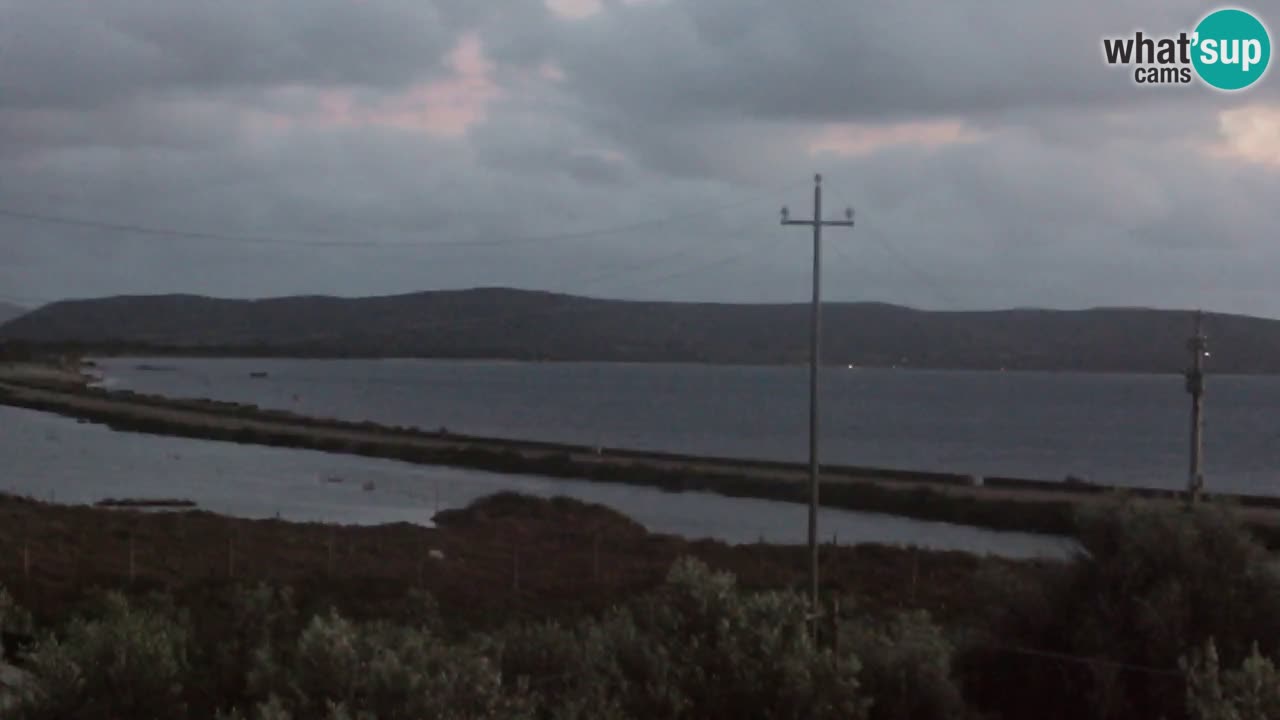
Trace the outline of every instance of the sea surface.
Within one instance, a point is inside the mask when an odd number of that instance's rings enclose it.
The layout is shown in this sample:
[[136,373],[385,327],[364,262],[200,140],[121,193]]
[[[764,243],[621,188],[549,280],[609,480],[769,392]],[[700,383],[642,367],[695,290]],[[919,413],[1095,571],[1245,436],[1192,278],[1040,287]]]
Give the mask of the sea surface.
[[[538,496],[565,496],[607,505],[632,517],[652,531],[696,539],[711,538],[733,543],[767,542],[799,545],[805,543],[807,508],[802,505],[692,493],[675,495],[648,488],[423,466],[347,455],[121,432],[51,414],[0,406],[0,491],[63,503],[92,503],[105,498],[175,498],[195,501],[201,509],[240,517],[351,524],[406,522],[428,525],[438,510],[462,507],[479,498],[506,490]],[[827,509],[820,514],[821,537],[844,544],[867,542],[956,550],[1013,557],[1063,557],[1075,546],[1066,539],[1020,533],[1003,532],[875,514]]]
[[[646,364],[535,363],[392,360],[115,359],[99,360],[105,385],[150,393],[246,402],[305,414],[482,435],[739,457],[796,460],[807,459],[808,369]],[[1190,402],[1180,375],[967,372],[828,368],[821,373],[821,457],[824,462],[1060,481],[1070,475],[1112,485],[1183,488],[1187,477]],[[1280,377],[1210,376],[1205,394],[1205,475],[1210,491],[1280,495]]]

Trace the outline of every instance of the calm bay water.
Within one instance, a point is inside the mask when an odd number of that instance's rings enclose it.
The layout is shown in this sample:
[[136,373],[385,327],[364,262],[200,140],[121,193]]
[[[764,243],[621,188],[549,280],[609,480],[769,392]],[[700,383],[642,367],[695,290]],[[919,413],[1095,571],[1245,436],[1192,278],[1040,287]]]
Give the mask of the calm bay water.
[[[108,385],[151,393],[239,401],[315,415],[484,435],[729,456],[795,460],[807,458],[807,369],[605,364],[545,364],[401,360],[345,361],[217,359],[115,359],[99,361]],[[826,462],[1060,480],[1068,475],[1119,485],[1176,488],[1185,486],[1189,400],[1179,376],[904,371],[836,368],[824,371],[822,383],[822,457]],[[1207,382],[1205,433],[1207,486],[1212,490],[1280,495],[1280,378],[1211,376]],[[143,364],[165,367],[160,371],[138,369]]]
[[[65,503],[90,503],[109,497],[163,497],[195,500],[202,509],[241,517],[363,524],[406,522],[428,524],[437,509],[462,507],[479,498],[504,490],[546,497],[560,495],[603,504],[625,513],[655,532],[741,543],[764,541],[803,545],[807,510],[801,505],[691,493],[676,496],[647,488],[421,466],[345,455],[119,432],[49,414],[0,406],[0,456],[6,459],[0,471],[0,490]],[[1019,533],[1008,533],[866,513],[824,510],[820,519],[824,539],[835,535],[841,543],[878,542],[1018,557],[1066,555],[1072,546],[1067,540]]]

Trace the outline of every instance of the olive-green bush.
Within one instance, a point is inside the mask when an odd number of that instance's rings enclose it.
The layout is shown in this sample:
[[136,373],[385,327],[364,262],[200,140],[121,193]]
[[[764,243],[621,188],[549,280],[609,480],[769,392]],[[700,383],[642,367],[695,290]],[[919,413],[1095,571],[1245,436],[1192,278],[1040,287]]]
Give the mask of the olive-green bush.
[[860,665],[852,653],[839,657],[815,644],[806,626],[807,603],[795,593],[743,593],[730,574],[715,572],[697,560],[682,559],[673,566],[666,584],[655,592],[600,619],[568,629],[553,625],[517,627],[500,637],[502,667],[509,683],[524,682],[539,702],[541,718],[605,717],[610,718],[864,718],[869,701],[858,684]]
[[[1182,717],[1186,712],[1179,660],[1213,638],[1224,660],[1233,666],[1245,658],[1256,641],[1264,654],[1273,655],[1280,640],[1280,581],[1269,555],[1228,508],[1206,504],[1174,510],[1129,502],[1103,505],[1079,518],[1081,556],[1030,584],[1005,577],[987,591],[993,618],[987,635],[965,649],[961,664],[968,698],[983,707],[1045,717]],[[1039,656],[1021,651],[1048,651]]]
[[187,716],[182,685],[192,671],[188,658],[188,629],[177,620],[153,609],[134,607],[123,595],[108,594],[95,618],[75,618],[60,638],[49,634],[38,641],[27,661],[30,678],[19,701],[18,715],[25,720],[112,720],[119,718],[170,718]]
[[1262,655],[1256,645],[1236,669],[1222,670],[1216,646],[1213,640],[1208,640],[1203,649],[1190,654],[1183,663],[1187,687],[1186,700],[1189,720],[1273,720],[1280,717],[1280,672],[1272,660]]
[[861,680],[866,691],[874,700],[870,713],[871,720],[945,720],[964,716],[965,705],[959,688],[952,678],[953,645],[925,611],[904,611],[880,622],[869,619],[842,625],[841,645],[849,647],[863,665]]

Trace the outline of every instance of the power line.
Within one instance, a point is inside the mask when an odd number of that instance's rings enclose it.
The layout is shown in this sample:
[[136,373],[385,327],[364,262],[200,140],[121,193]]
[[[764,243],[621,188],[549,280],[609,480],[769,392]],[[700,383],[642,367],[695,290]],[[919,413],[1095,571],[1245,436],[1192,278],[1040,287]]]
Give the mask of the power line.
[[[723,257],[714,259],[653,278],[647,278],[644,282],[655,284],[665,282],[701,272],[712,270],[716,270],[736,264],[754,255],[762,249],[763,243],[758,243],[733,254]],[[636,281],[613,287],[616,292],[618,287],[627,288],[635,285]],[[768,236],[761,236],[761,239],[773,239]],[[679,255],[686,256],[690,253],[686,252]],[[588,286],[596,282],[587,282]]]
[[0,208],[0,216],[21,221],[79,227],[137,235],[177,239],[206,240],[262,245],[271,244],[313,247],[376,247],[469,248],[496,247],[586,239],[630,232],[709,215],[740,207],[752,202],[760,192],[754,192],[747,198],[715,207],[662,216],[626,224],[579,231],[534,236],[487,240],[401,241],[376,240],[370,241],[336,240],[287,240],[263,236],[241,235],[152,226],[143,224],[121,223],[65,215]]
[[[18,220],[48,224],[55,224],[89,228],[115,232],[185,239],[214,240],[257,244],[279,242],[270,238],[228,235],[224,234],[152,227],[85,219],[0,208],[0,216]],[[304,242],[299,244],[314,244]]]
[[1059,652],[1027,648],[997,644],[989,646],[995,649],[1010,654],[1051,659],[1083,665],[1094,666],[1103,666],[1157,676],[1185,679],[1184,673],[1175,669],[1136,664],[1099,657],[1092,657]]
[[30,297],[13,296],[0,294],[0,301],[2,301],[22,306],[29,306],[45,304],[51,302],[55,302],[56,300],[44,298],[46,299]]
[[[576,284],[578,292],[615,279],[642,276],[648,272],[698,253],[699,247],[687,247],[675,252],[637,262],[628,263],[608,269],[602,273],[586,277]],[[740,262],[761,250],[761,243],[756,243],[730,255],[691,265],[644,281],[651,284],[661,283],[700,272],[711,271]],[[455,327],[478,323],[540,317],[566,312],[576,312],[577,308],[558,308],[551,311],[535,311],[531,313],[521,313],[507,317],[489,317],[442,321],[420,327],[427,328],[451,326]],[[7,296],[0,294],[0,300],[23,305],[40,305],[61,300],[57,298],[40,299],[28,297]],[[638,279],[613,288],[626,288],[636,284]],[[739,228],[730,234],[735,234],[743,228]]]
[[[954,295],[942,287],[941,283],[929,273],[919,268],[882,235],[872,228],[868,228],[867,234],[884,253],[888,257],[904,269],[920,283],[928,288],[939,299],[957,309],[965,305]],[[836,245],[837,251],[852,261],[851,256],[845,255],[843,247]]]
[[[558,307],[493,316],[443,320],[416,326],[417,330],[440,329],[444,330],[459,329],[475,325],[490,323],[504,323],[547,318],[584,312],[595,309],[592,305],[576,305],[569,307]],[[644,279],[647,284],[655,284],[701,272],[716,270],[737,263],[758,252],[762,244],[758,243],[730,255],[699,263],[656,277]],[[627,271],[637,268],[638,262],[612,272],[589,278],[577,284],[576,292],[581,292],[587,288],[605,281],[636,274]],[[689,251],[661,256],[639,268],[639,274],[662,265],[675,256],[688,255]],[[637,279],[629,283],[613,286],[614,291],[634,285],[642,280]],[[773,238],[762,235],[761,239],[768,240]]]

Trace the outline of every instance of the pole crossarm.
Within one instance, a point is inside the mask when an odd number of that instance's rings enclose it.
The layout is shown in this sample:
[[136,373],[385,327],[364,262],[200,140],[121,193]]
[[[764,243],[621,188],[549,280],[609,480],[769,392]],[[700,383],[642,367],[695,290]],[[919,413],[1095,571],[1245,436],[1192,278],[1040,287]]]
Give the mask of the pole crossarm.
[[[822,220],[819,225],[826,227],[853,227],[855,223],[851,220]],[[788,226],[793,226],[797,225],[813,227],[815,223],[811,220],[784,220],[781,225]]]

